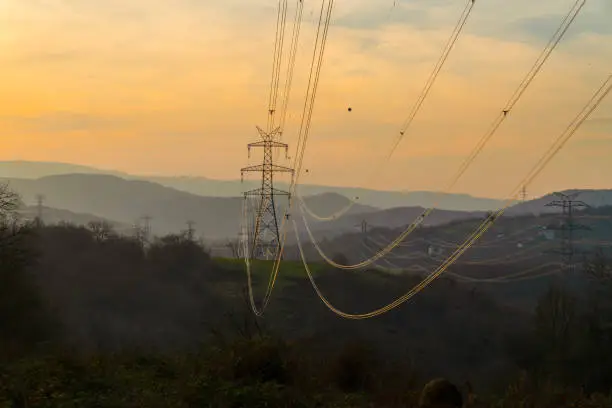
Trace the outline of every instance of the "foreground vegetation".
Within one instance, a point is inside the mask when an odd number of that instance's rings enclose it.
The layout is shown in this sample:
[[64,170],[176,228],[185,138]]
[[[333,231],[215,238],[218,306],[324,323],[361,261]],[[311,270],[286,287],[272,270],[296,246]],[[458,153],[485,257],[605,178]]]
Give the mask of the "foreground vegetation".
[[[295,266],[286,275],[266,321],[252,317],[243,293],[244,274],[233,261],[212,260],[206,250],[185,234],[166,236],[147,244],[140,238],[119,237],[106,225],[95,224],[85,227],[26,224],[13,217],[19,201],[6,190],[0,193],[0,407],[315,407],[392,407],[415,406],[421,387],[434,374],[469,379],[474,385],[461,385],[471,406],[512,407],[611,407],[612,361],[612,263],[601,255],[586,262],[584,286],[579,290],[559,279],[538,302],[538,307],[531,316],[514,315],[496,307],[492,300],[464,291],[448,280],[439,281],[413,303],[376,321],[347,323],[334,317],[317,302]],[[334,301],[347,308],[368,307],[387,300],[411,283],[410,278],[370,275],[364,281],[319,266],[316,271],[323,287],[339,294]],[[486,386],[475,378],[483,366],[487,377],[497,377]],[[525,327],[511,325],[512,315],[525,320]],[[265,286],[267,277],[256,268],[255,275]],[[409,349],[405,354],[397,353],[403,343]],[[490,367],[497,360],[507,364]],[[493,336],[503,328],[513,329]]]
[[[33,355],[4,363],[0,369],[0,407],[254,407],[416,407],[423,382],[399,366],[382,366],[367,349],[360,346],[349,346],[333,360],[323,361],[301,353],[298,345],[263,336],[247,339],[234,339],[230,342],[209,345],[197,353],[173,355],[126,353],[76,356],[72,353],[59,352]],[[471,394],[468,386],[462,387],[470,406],[507,408],[540,407],[560,408],[567,407],[602,408],[612,406],[612,397],[599,393],[588,393],[576,388],[556,387],[549,383],[539,383],[529,376],[514,382],[497,396],[486,393]]]

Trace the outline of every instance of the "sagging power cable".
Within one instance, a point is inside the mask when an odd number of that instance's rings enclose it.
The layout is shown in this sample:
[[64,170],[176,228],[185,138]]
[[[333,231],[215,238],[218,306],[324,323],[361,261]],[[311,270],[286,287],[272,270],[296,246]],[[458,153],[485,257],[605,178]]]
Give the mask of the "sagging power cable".
[[[305,145],[307,138],[314,105],[323,58],[334,2],[334,0],[323,0],[321,4],[321,9],[310,71],[303,113],[300,127],[298,133],[297,154],[295,155],[293,168],[297,170],[296,175],[291,184],[289,191],[293,194],[297,182],[299,178],[303,154],[298,154],[305,149]],[[286,234],[285,223],[289,216],[292,206],[292,199],[287,207],[281,223],[281,237],[280,247],[271,273],[269,278],[268,285],[260,310],[254,307],[254,301],[250,302],[254,313],[261,317],[269,302],[278,274],[286,240]],[[245,266],[247,270],[247,275],[250,276],[251,272],[250,262],[245,256]],[[252,284],[249,277],[249,291],[252,295]],[[327,8],[324,14],[326,3]]]
[[274,120],[276,112],[276,105],[278,97],[280,74],[284,44],[287,10],[287,0],[279,0],[278,8],[275,43],[274,47],[273,66],[271,83],[270,88],[268,112],[269,113],[267,130],[271,131],[274,125]]
[[565,130],[555,141],[513,191],[505,202],[504,206],[489,216],[465,242],[441,265],[427,277],[405,294],[387,305],[367,313],[354,314],[344,312],[333,306],[320,290],[315,281],[305,258],[295,220],[293,220],[297,244],[304,267],[312,286],[322,302],[333,312],[339,316],[348,319],[358,320],[376,317],[396,308],[409,300],[434,281],[482,236],[517,198],[523,188],[529,185],[542,171],[590,116],[612,89],[612,74],[611,74]]
[[425,210],[411,225],[386,247],[373,256],[368,260],[352,265],[341,265],[335,262],[323,252],[313,235],[308,225],[308,221],[304,214],[303,200],[300,200],[301,215],[310,239],[320,256],[329,264],[340,269],[358,269],[368,265],[384,256],[397,246],[415,230],[439,205],[439,197],[452,189],[500,127],[509,113],[519,100],[555,49],[585,4],[587,0],[578,0],[576,2],[538,58],[508,102],[500,115],[494,122],[489,131],[483,136],[463,163],[458,171],[445,188],[437,193],[438,199],[433,206]]
[[[373,179],[377,178],[384,165],[391,157],[401,142],[428,95],[459,37],[471,13],[476,0],[468,0],[468,1],[456,25],[430,75],[426,82],[422,91],[406,119],[402,125],[394,141],[390,150],[383,161],[381,162],[372,176]],[[351,197],[347,206],[336,212],[328,216],[320,216],[311,210],[298,192],[298,198],[301,202],[305,211],[312,217],[320,221],[329,221],[340,217],[348,212],[357,202]]]

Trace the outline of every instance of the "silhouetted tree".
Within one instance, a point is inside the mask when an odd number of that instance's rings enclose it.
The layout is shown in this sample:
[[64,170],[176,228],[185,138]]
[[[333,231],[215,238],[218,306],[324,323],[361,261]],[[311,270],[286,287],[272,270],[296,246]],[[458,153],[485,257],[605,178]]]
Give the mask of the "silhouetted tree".
[[36,253],[33,247],[34,234],[30,225],[20,223],[11,215],[19,208],[20,198],[6,187],[1,187],[0,192],[0,212],[2,216],[0,220],[0,358],[4,356],[15,356],[47,339],[50,329],[50,323],[39,292],[33,277],[28,271],[28,267],[36,262]]
[[88,228],[91,230],[96,241],[101,242],[106,240],[110,238],[114,234],[114,230],[112,224],[106,221],[102,220],[100,221],[90,221],[88,224]]

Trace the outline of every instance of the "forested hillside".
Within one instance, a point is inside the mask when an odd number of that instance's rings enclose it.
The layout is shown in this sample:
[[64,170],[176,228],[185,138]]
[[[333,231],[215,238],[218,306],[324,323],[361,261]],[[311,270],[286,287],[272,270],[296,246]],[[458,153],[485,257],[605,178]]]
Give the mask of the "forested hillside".
[[[314,406],[325,400],[328,406],[405,406],[417,397],[419,384],[428,378],[443,375],[459,383],[470,381],[481,400],[497,400],[506,393],[505,406],[518,406],[524,399],[542,398],[549,401],[560,389],[568,402],[573,398],[586,398],[571,390],[584,386],[584,392],[609,391],[612,355],[609,339],[611,315],[610,261],[598,257],[584,267],[591,280],[588,299],[565,289],[561,279],[543,295],[532,313],[502,306],[486,293],[462,286],[450,278],[442,278],[410,302],[377,320],[353,321],[339,319],[318,301],[298,262],[283,262],[279,283],[264,319],[254,318],[246,301],[243,265],[235,261],[212,259],[205,249],[185,235],[167,235],[149,243],[118,235],[112,231],[73,226],[23,224],[10,216],[19,202],[4,190],[0,248],[2,285],[0,289],[0,357],[4,362],[0,371],[0,401],[11,406],[73,406],[96,403],[105,406],[132,406],[146,402],[150,406],[196,406],[207,401],[218,406],[237,405]],[[317,263],[310,265],[321,288],[335,305],[348,312],[363,312],[387,303],[418,282],[418,277],[388,275],[379,271],[343,272]],[[256,298],[267,281],[268,263],[255,263]]]

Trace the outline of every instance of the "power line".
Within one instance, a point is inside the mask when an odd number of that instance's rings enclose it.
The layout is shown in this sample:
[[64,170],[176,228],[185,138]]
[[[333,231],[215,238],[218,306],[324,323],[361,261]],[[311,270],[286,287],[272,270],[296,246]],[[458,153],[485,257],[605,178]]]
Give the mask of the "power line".
[[[247,270],[249,295],[252,309],[256,315],[262,314],[256,307],[253,295],[249,260],[251,256],[257,257],[275,255],[281,256],[279,231],[276,210],[275,195],[285,195],[289,197],[289,193],[274,188],[274,172],[291,172],[293,177],[293,170],[286,167],[279,166],[274,164],[274,148],[284,147],[287,152],[287,145],[280,143],[283,128],[273,130],[281,68],[287,8],[287,0],[279,0],[279,5],[276,28],[276,33],[273,58],[273,65],[268,110],[268,124],[267,133],[258,128],[262,140],[249,145],[249,152],[251,147],[264,147],[264,155],[262,164],[257,166],[251,166],[241,169],[241,173],[255,171],[261,171],[262,177],[260,189],[244,192],[243,217],[243,230],[240,238],[243,239],[245,265]],[[298,38],[302,15],[302,0],[298,0],[291,47],[287,79],[285,86],[285,98],[281,120],[284,127],[287,102],[290,90]],[[250,229],[246,218],[248,214],[247,196],[259,195],[259,206],[256,216],[252,239],[252,250],[250,256],[248,249]],[[277,135],[279,140],[274,140]],[[271,273],[270,282],[273,279]],[[246,230],[246,234],[242,233]]]
[[[498,117],[493,123],[489,131],[484,134],[448,185],[443,190],[438,192],[438,197],[452,189],[498,130],[508,114],[518,102],[528,87],[532,82],[563,37],[585,4],[586,0],[577,0],[576,2],[534,64],[512,96]],[[304,210],[302,216],[310,239],[322,258],[332,266],[342,269],[357,269],[367,265],[385,255],[413,232],[439,205],[439,200],[431,207],[427,209],[391,244],[370,259],[354,265],[341,265],[335,262],[324,253],[316,241],[310,230],[304,211],[306,211],[304,200],[300,199],[300,208]]]
[[[425,101],[439,74],[450,54],[469,17],[474,6],[475,0],[468,0],[467,4],[460,17],[431,74],[426,82],[422,91],[403,124],[400,129],[397,136],[394,141],[390,150],[383,161],[379,165],[376,170],[371,174],[373,179],[377,178],[385,163],[389,160],[396,150]],[[301,198],[298,193],[298,198],[302,201],[305,211],[312,217],[320,221],[328,221],[339,217],[345,214],[355,205],[358,198],[350,200],[347,206],[327,217],[323,217],[315,214]]]
[[[328,0],[326,13],[324,13],[326,1],[322,1],[317,32],[315,38],[315,45],[312,58],[305,102],[300,127],[298,133],[298,142],[296,148],[296,153],[293,166],[295,176],[290,186],[290,195],[293,196],[298,183],[301,172],[303,157],[309,133],[319,80],[334,2],[334,0]],[[277,278],[283,253],[285,247],[286,235],[285,223],[289,218],[294,202],[290,200],[281,224],[282,237],[279,254],[277,255],[269,281],[261,312],[258,312],[254,307],[253,310],[257,315],[261,315],[267,306]],[[247,273],[250,283],[250,266],[248,257],[245,257],[245,264],[247,269]],[[249,289],[252,307],[253,306],[252,291],[252,286],[249,282]]]
[[290,46],[290,51],[289,60],[285,85],[284,98],[281,112],[280,127],[281,130],[279,136],[282,137],[284,132],[289,98],[292,86],[296,57],[301,28],[302,19],[303,17],[303,0],[297,0],[296,11],[294,22],[291,45]]
[[360,320],[379,316],[398,307],[409,300],[430,284],[442,274],[486,232],[514,201],[523,186],[531,183],[557,154],[610,92],[612,88],[612,75],[610,75],[565,130],[555,141],[525,177],[512,192],[502,208],[498,210],[482,223],[446,261],[408,292],[387,305],[367,313],[352,314],[344,312],[334,307],[322,293],[315,281],[306,260],[297,230],[297,224],[293,220],[296,239],[301,258],[308,277],[315,291],[326,307],[339,316],[347,319]]
[[278,96],[278,91],[280,74],[280,70],[282,59],[287,11],[287,0],[279,0],[276,30],[273,59],[272,79],[271,80],[268,109],[268,131],[271,131],[274,125],[274,119],[276,111],[276,104]]

